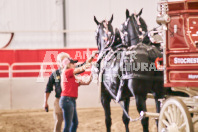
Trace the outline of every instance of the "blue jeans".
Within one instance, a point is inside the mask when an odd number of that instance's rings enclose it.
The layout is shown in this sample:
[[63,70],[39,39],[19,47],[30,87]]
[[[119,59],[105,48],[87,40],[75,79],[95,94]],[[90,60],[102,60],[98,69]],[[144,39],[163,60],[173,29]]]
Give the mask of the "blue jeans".
[[63,132],[76,132],[78,125],[78,118],[76,108],[76,100],[73,98],[65,96],[61,96],[59,103],[60,107],[62,108],[63,114],[63,118],[65,123]]

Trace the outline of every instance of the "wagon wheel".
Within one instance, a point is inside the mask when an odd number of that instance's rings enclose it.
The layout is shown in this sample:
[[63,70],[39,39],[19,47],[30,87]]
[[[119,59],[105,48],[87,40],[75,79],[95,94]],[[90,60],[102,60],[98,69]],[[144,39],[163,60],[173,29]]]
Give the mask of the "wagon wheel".
[[158,132],[194,132],[193,127],[193,125],[191,117],[189,112],[186,106],[182,100],[178,98],[171,98],[167,99],[162,108],[160,113],[159,120]]

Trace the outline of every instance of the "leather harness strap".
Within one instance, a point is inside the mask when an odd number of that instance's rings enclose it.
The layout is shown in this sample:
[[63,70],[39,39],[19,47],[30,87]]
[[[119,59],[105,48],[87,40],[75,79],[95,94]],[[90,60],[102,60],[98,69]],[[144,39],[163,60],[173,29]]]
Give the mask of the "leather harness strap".
[[123,75],[122,78],[123,80],[132,79],[134,78],[139,79],[152,80],[163,81],[163,76],[150,76],[141,74],[131,73],[133,74]]

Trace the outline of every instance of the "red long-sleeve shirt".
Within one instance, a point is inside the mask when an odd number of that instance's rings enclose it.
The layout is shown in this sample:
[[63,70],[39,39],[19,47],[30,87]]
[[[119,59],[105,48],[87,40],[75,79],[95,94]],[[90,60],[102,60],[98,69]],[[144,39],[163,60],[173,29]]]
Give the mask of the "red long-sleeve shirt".
[[74,73],[73,75],[74,69],[66,69],[64,73],[62,73],[62,80],[60,81],[63,81],[62,91],[61,96],[75,97],[76,99],[78,96],[78,88],[79,84],[75,78]]

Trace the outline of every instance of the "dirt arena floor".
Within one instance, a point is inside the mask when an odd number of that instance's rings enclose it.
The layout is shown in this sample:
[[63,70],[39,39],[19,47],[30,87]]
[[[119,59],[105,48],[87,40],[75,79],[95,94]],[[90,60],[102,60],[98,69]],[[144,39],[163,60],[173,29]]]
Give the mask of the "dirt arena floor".
[[[48,113],[41,109],[37,110],[0,110],[0,132],[52,132],[54,123],[53,116],[53,112],[51,109]],[[79,123],[78,132],[105,132],[104,112],[102,107],[100,108],[78,108],[77,111],[78,111]],[[122,122],[122,111],[120,107],[111,107],[112,115],[112,132],[124,132],[125,130],[124,125]],[[141,132],[142,130],[141,124],[140,121],[136,121],[138,122],[130,122],[129,128],[130,127],[130,132]],[[154,118],[153,120],[151,117],[149,121],[150,125],[150,132],[157,132],[155,122]],[[138,114],[135,107],[130,106],[130,116],[133,118],[137,118]],[[154,112],[155,110],[153,106],[147,106],[148,111],[150,112]]]

